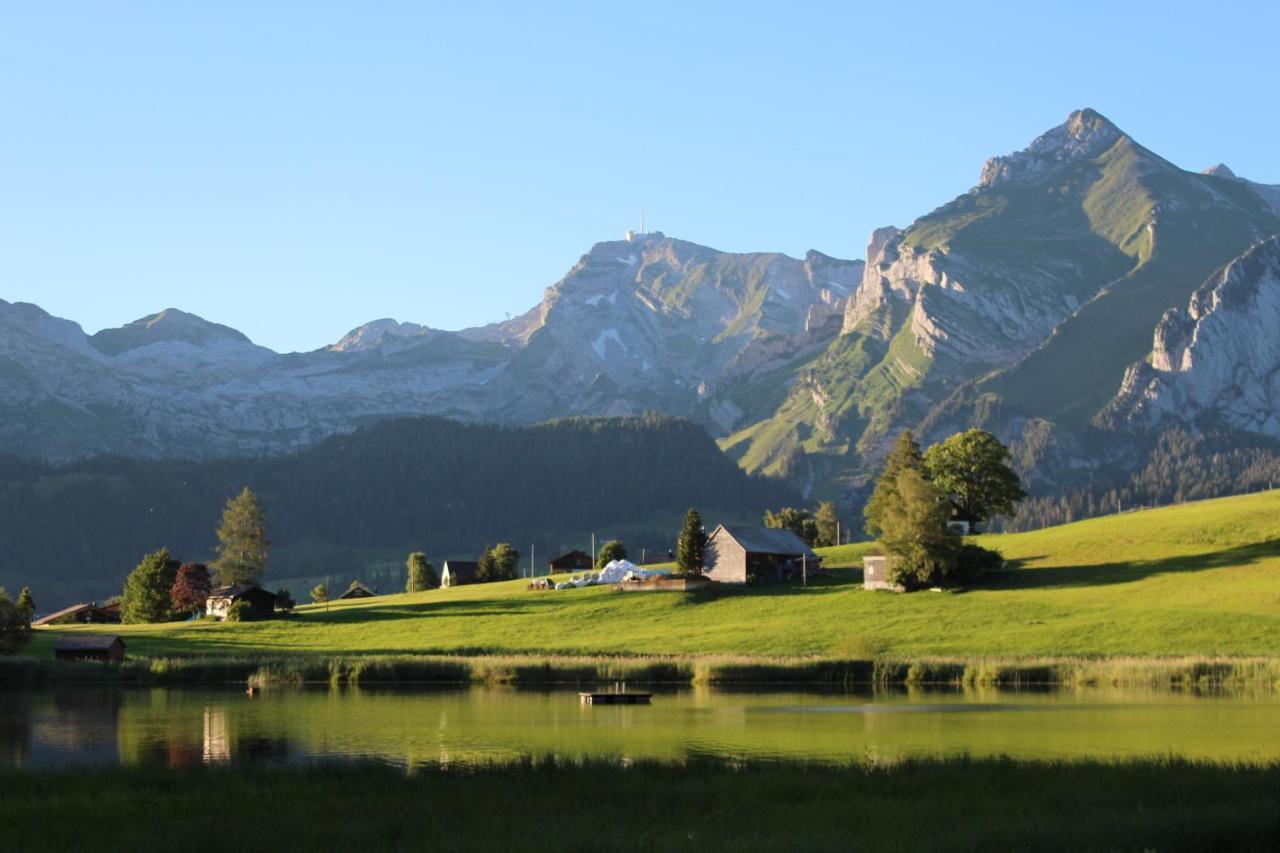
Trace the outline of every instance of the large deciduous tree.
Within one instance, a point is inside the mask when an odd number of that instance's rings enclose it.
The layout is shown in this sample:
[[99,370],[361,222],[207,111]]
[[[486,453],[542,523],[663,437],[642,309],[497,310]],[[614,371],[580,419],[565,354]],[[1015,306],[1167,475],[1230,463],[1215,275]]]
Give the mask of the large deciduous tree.
[[818,529],[817,524],[811,513],[807,510],[788,507],[783,507],[778,512],[766,511],[764,518],[764,525],[769,528],[790,530],[811,547],[818,537]]
[[162,548],[145,556],[126,579],[121,602],[121,616],[123,622],[132,624],[161,622],[170,619],[173,613],[171,593],[178,574],[179,562],[173,558],[167,548]]
[[267,535],[264,511],[255,493],[246,486],[239,495],[228,500],[217,531],[218,544],[217,549],[218,556],[212,565],[218,585],[259,584],[265,572],[270,545]]
[[884,516],[890,507],[898,504],[897,481],[898,474],[905,469],[921,470],[923,456],[920,447],[910,430],[904,430],[899,436],[886,458],[885,463],[877,480],[873,493],[864,509],[865,532],[872,537],[878,537],[882,534]]
[[934,486],[915,468],[902,468],[895,478],[892,502],[886,504],[880,523],[880,541],[889,557],[889,579],[909,589],[940,581],[948,575],[954,567],[961,540],[947,528],[950,510],[945,493]]
[[603,544],[598,551],[596,565],[596,569],[602,569],[614,560],[622,560],[627,558],[627,550],[624,543],[619,540],[612,540]]
[[705,564],[705,550],[707,537],[701,516],[696,508],[689,508],[685,515],[682,529],[677,542],[677,569],[681,574],[690,575],[700,574]]
[[36,604],[34,600],[33,595],[29,587],[25,586],[20,589],[19,595],[15,603],[16,610],[22,615],[26,626],[28,629],[36,611]]
[[977,428],[953,435],[942,442],[932,446],[923,454],[923,468],[930,480],[949,497],[966,520],[976,524],[987,520],[996,515],[1012,515],[1017,502],[1027,496],[1018,477],[1009,465],[1010,455],[1008,448],[989,432]]
[[171,603],[174,610],[181,612],[196,614],[202,611],[212,590],[212,584],[208,568],[202,564],[189,562],[182,564],[178,571],[171,592]]
[[438,586],[438,580],[434,567],[428,560],[424,552],[417,551],[409,554],[406,563],[406,592],[417,592],[432,589]]

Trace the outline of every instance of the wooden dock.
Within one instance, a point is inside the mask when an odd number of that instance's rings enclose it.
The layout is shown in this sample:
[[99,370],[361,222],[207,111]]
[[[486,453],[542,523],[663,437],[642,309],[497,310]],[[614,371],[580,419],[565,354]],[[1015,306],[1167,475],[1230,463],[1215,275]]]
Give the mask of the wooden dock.
[[649,704],[652,697],[652,693],[632,692],[580,692],[579,696],[582,704],[592,705]]

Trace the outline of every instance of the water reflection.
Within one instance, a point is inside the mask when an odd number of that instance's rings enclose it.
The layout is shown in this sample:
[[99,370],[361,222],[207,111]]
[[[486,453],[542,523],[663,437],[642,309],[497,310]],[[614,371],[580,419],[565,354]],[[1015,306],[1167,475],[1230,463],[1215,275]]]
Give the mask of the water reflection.
[[1280,698],[1274,691],[1187,693],[1084,688],[1055,691],[1003,692],[987,688],[945,689],[896,688],[888,690],[836,693],[768,692],[703,688],[658,691],[651,706],[582,706],[573,691],[543,691],[477,687],[440,690],[277,690],[251,698],[238,691],[60,687],[56,689],[0,693],[0,766],[33,767],[98,764],[190,766],[263,762],[296,763],[336,759],[374,759],[409,767],[425,764],[476,764],[552,756],[561,762],[605,757],[618,760],[867,761],[889,762],[917,756],[998,755],[1046,759],[1114,758],[1164,754],[1225,761],[1280,760]]

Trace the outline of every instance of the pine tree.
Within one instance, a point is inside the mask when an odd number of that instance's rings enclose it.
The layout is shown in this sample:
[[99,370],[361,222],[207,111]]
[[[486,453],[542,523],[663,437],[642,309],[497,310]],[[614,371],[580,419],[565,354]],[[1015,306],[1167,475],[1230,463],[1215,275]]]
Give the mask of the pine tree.
[[814,514],[814,522],[817,533],[813,544],[818,547],[827,547],[839,544],[838,539],[839,524],[836,506],[833,501],[823,501],[818,506]]
[[260,583],[264,574],[270,547],[266,534],[265,516],[258,497],[246,486],[239,495],[228,500],[217,531],[219,543],[217,547],[218,557],[212,565],[218,585],[224,586]]
[[179,564],[165,547],[145,556],[139,564],[126,579],[121,604],[122,621],[131,624],[160,622],[168,620],[172,614],[171,594],[178,572]]
[[903,430],[886,458],[884,466],[876,482],[875,489],[864,510],[865,532],[872,537],[879,537],[882,531],[884,517],[889,508],[897,504],[897,480],[899,473],[905,469],[922,470],[923,458],[920,447],[910,430]]
[[677,542],[677,568],[680,574],[693,575],[700,574],[704,566],[705,550],[707,538],[700,514],[696,508],[689,508],[685,515],[682,529]]

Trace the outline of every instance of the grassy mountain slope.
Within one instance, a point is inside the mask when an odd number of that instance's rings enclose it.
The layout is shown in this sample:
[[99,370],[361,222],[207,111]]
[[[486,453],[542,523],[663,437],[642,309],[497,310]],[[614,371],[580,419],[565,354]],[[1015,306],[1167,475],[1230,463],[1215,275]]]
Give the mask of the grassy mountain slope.
[[[533,593],[517,581],[303,608],[296,620],[232,625],[212,623],[122,627],[132,653],[142,655],[296,654],[443,653],[685,654],[958,656],[963,657],[1061,655],[1280,655],[1280,491],[1094,519],[1030,533],[980,537],[981,544],[1002,550],[1013,568],[983,587],[959,594],[918,593],[907,595],[863,591],[858,560],[869,544],[846,546],[826,552],[831,565],[845,566],[810,584],[716,590],[698,594],[621,594],[604,587]],[[38,631],[35,652],[44,655],[57,630]]]

